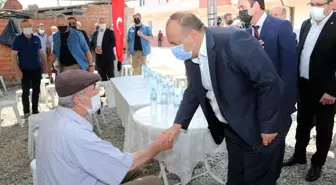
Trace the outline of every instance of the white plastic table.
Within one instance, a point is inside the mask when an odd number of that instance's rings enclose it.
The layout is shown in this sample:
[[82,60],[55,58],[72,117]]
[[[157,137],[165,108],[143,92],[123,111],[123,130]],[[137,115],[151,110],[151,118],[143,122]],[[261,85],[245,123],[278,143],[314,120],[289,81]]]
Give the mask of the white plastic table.
[[[183,131],[175,138],[174,145],[172,149],[159,154],[156,159],[160,161],[160,166],[161,172],[160,174],[163,178],[165,185],[168,185],[168,182],[163,163],[163,161],[169,171],[178,175],[181,179],[181,184],[186,185],[192,178],[192,173],[198,162],[204,162],[207,169],[207,173],[210,175],[220,183],[224,184],[224,182],[211,172],[210,168],[205,158],[205,154],[211,154],[225,150],[225,141],[220,146],[216,145],[208,129],[208,125],[201,110],[199,109],[192,120],[188,129],[188,131]],[[172,125],[175,114],[173,110],[170,111],[162,109],[159,106],[156,112],[152,111],[150,105],[135,112],[133,117],[134,123],[131,124],[131,129],[137,131],[132,133],[132,135],[127,135],[124,137],[129,137],[130,142],[128,144],[131,152],[144,148],[153,142],[157,133],[166,130]],[[196,178],[206,173],[193,177]]]

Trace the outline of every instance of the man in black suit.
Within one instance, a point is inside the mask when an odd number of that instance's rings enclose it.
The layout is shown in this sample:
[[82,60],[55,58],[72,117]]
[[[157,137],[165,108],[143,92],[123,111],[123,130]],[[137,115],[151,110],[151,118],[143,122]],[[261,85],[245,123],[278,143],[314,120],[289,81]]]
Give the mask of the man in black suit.
[[91,43],[92,48],[94,48],[96,55],[96,65],[98,72],[101,76],[102,77],[102,81],[106,81],[114,77],[114,62],[116,58],[115,57],[114,51],[115,43],[115,38],[114,31],[106,28],[106,18],[104,17],[100,17],[99,20],[99,30],[94,33],[92,38]]
[[316,124],[316,134],[317,132],[316,143],[317,150],[311,160],[311,166],[306,176],[306,181],[316,181],[321,175],[322,171],[322,167],[325,163],[332,139],[335,112],[336,82],[336,64],[335,60],[336,42],[336,15],[331,9],[332,0],[311,0],[310,4],[311,8],[311,19],[304,21],[301,28],[298,48],[299,64],[299,78],[298,83],[299,91],[298,114],[297,116],[298,124],[296,132],[296,142],[294,155],[288,160],[284,162],[284,166],[291,166],[297,164],[306,164],[306,148],[309,142],[311,128],[315,118]]
[[276,185],[277,171],[274,167],[281,156],[281,146],[286,134],[281,123],[280,108],[284,88],[284,84],[278,75],[270,59],[263,48],[251,34],[235,28],[205,28],[201,20],[191,13],[174,13],[169,19],[166,26],[167,39],[173,46],[172,51],[176,58],[185,61],[188,81],[188,87],[185,91],[181,105],[177,113],[173,126],[165,132],[171,136],[167,139],[171,142],[181,129],[187,129],[196,109],[201,106],[209,126],[210,131],[216,144],[221,144],[225,136],[229,160],[227,185]]

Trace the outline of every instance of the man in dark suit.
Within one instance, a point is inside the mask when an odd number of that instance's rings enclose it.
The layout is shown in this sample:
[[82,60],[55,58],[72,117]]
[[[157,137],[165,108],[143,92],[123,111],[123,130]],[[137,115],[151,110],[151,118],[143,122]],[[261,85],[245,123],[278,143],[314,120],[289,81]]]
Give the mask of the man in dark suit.
[[311,0],[310,4],[311,8],[311,19],[304,21],[301,28],[298,48],[299,56],[299,78],[298,83],[299,91],[298,114],[297,116],[298,124],[296,132],[296,142],[294,155],[288,160],[284,162],[284,166],[291,166],[297,164],[305,164],[307,160],[306,157],[306,148],[309,142],[311,128],[315,118],[316,134],[316,144],[317,150],[311,160],[311,166],[306,176],[306,181],[314,181],[318,179],[322,172],[322,167],[325,163],[332,139],[335,112],[336,82],[336,64],[335,60],[336,42],[336,15],[331,9],[332,0]]
[[227,185],[276,185],[276,171],[273,167],[281,155],[280,146],[285,137],[287,128],[283,128],[279,111],[281,102],[284,85],[267,54],[257,41],[247,32],[234,28],[205,28],[201,20],[191,13],[174,13],[169,19],[166,26],[167,39],[173,45],[172,52],[179,60],[185,60],[188,82],[188,87],[185,92],[173,126],[165,132],[170,135],[169,139],[170,143],[181,129],[187,129],[196,109],[201,106],[209,126],[210,131],[216,144],[221,144],[225,136],[229,160]]
[[99,20],[99,30],[94,33],[92,38],[91,43],[92,48],[95,48],[96,58],[96,65],[98,72],[101,76],[102,77],[102,81],[106,81],[114,77],[114,62],[116,58],[115,57],[114,51],[115,43],[115,38],[114,31],[106,28],[106,18],[104,17],[100,17]]
[[[282,123],[287,128],[286,132],[288,132],[292,123],[291,114],[296,111],[295,105],[297,101],[297,57],[296,42],[293,33],[293,29],[290,22],[267,15],[265,11],[265,4],[264,0],[239,0],[238,3],[240,17],[245,22],[251,23],[251,27],[246,30],[250,33],[261,43],[274,65],[279,75],[285,84],[284,99],[282,103],[281,116],[283,116]],[[285,141],[281,142],[282,152],[282,158],[278,162],[277,168],[279,177],[281,172],[285,148]]]

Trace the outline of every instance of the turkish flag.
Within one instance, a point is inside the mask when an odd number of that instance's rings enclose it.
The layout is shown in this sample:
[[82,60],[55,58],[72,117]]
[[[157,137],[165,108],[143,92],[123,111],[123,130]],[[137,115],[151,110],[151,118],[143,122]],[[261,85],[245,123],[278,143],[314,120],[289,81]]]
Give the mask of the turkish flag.
[[113,29],[115,34],[116,42],[116,54],[119,62],[122,62],[124,57],[123,51],[124,45],[124,0],[111,0],[112,7],[112,11]]

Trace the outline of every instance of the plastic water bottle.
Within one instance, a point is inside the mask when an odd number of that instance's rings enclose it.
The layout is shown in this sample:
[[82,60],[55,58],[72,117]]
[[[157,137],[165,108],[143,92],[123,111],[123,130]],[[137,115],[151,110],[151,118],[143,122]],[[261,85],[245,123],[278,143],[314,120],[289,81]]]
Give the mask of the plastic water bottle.
[[173,82],[171,81],[169,81],[168,86],[168,104],[173,104],[174,102],[175,90],[173,86]]
[[178,94],[176,94],[174,100],[174,110],[175,114],[176,114],[180,106],[181,102],[181,96]]
[[168,104],[168,92],[167,94],[168,90],[166,85],[163,85],[163,88],[161,96],[161,105],[165,105],[164,106]]
[[152,88],[151,92],[150,97],[151,110],[152,112],[156,112],[157,110],[157,92],[155,88]]

